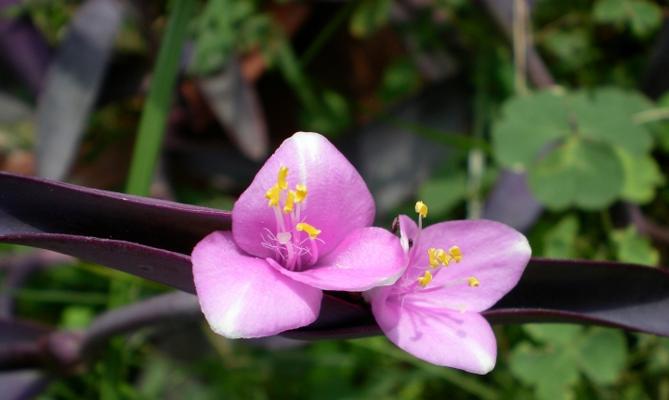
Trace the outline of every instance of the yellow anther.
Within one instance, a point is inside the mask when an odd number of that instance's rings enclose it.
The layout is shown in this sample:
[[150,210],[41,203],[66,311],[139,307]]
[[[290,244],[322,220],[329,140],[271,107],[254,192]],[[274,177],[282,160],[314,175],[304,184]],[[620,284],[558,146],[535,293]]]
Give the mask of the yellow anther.
[[461,249],[457,246],[452,246],[448,251],[449,255],[457,262],[460,262],[463,256],[462,255]]
[[292,212],[293,210],[296,197],[296,192],[291,190],[292,191],[289,191],[287,195],[285,204],[283,208],[284,213],[288,214]]
[[278,185],[275,185],[268,189],[265,195],[265,198],[268,199],[268,206],[273,207],[278,205],[279,203],[280,195],[281,191]]
[[453,258],[447,253],[441,249],[439,250],[441,250],[438,255],[439,260],[444,266],[448,266],[450,262]]
[[478,287],[480,286],[480,282],[477,278],[472,276],[473,277],[469,277],[467,281],[468,282],[468,286],[473,287]]
[[307,233],[311,239],[316,239],[321,232],[322,231],[307,223],[301,222],[303,223],[298,223],[296,226],[296,230],[301,232],[303,231]]
[[433,277],[431,272],[428,270],[426,270],[423,275],[418,278],[418,282],[422,287],[426,287],[432,280]]
[[424,202],[420,201],[417,201],[415,205],[415,212],[419,214],[420,217],[425,218],[427,217],[428,213],[428,207]]
[[429,263],[432,268],[436,268],[439,265],[440,261],[437,255],[437,251],[442,249],[430,248],[428,250]]
[[304,201],[307,195],[307,189],[306,185],[302,184],[297,184],[295,187],[295,191],[296,195],[295,200],[296,203],[300,203]]
[[451,259],[452,259],[450,255],[446,253],[443,249],[439,248],[429,248],[428,251],[429,263],[432,268],[436,268],[441,264],[445,266],[448,266]]
[[281,166],[278,173],[277,183],[278,187],[282,190],[286,190],[288,187],[287,178],[288,172],[288,168],[284,166]]

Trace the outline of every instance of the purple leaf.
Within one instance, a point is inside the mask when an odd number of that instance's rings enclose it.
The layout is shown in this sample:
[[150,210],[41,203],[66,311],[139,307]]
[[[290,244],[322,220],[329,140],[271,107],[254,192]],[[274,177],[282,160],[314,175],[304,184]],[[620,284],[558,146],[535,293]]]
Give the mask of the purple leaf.
[[252,160],[259,161],[265,158],[269,150],[269,140],[263,111],[255,89],[242,75],[238,59],[232,58],[228,63],[225,70],[216,75],[200,78],[199,85],[208,101],[215,115],[224,126],[231,139],[237,144],[241,152]]
[[54,60],[49,69],[45,84],[45,88],[39,99],[37,115],[37,137],[38,171],[41,176],[62,179],[67,173],[74,157],[90,111],[94,105],[113,47],[116,35],[122,21],[123,4],[114,0],[89,0],[78,9]]
[[[190,292],[194,292],[189,254],[195,243],[212,231],[229,229],[231,215],[227,212],[85,188],[38,179],[0,173],[0,242],[17,243],[52,249],[110,266]],[[545,322],[555,321],[607,325],[669,336],[669,320],[665,317],[669,306],[669,273],[660,269],[611,262],[532,259],[518,286],[484,315],[495,323]],[[321,316],[313,325],[286,335],[307,339],[366,336],[379,332],[366,304],[361,300],[355,300],[338,293],[330,292],[325,295]]]
[[525,231],[531,227],[541,214],[543,208],[532,195],[529,189],[527,181],[527,175],[524,173],[517,173],[507,170],[503,170],[499,176],[492,190],[487,199],[483,216],[484,218],[498,221],[511,226],[521,231]]
[[31,322],[6,319],[0,319],[0,349],[12,344],[20,342],[26,342],[35,340],[51,332],[50,328],[40,324]]
[[230,220],[228,212],[109,192],[4,173],[0,173],[0,241],[29,245],[53,250],[112,267],[191,292],[193,285],[188,254],[200,239],[215,230],[229,229]]
[[[27,17],[23,17],[11,20],[0,16],[0,54],[18,77],[24,82],[32,95],[36,95],[40,90],[42,86],[50,56],[47,42]],[[22,3],[17,0],[1,0],[0,5],[0,13],[12,6]]]
[[2,388],[2,395],[4,400],[26,400],[36,398],[48,385],[50,379],[40,372],[33,370],[21,370],[4,373],[0,373],[0,388]]
[[[557,322],[602,325],[649,333],[669,337],[669,321],[666,317],[669,306],[669,273],[661,269],[613,262],[577,260],[555,260],[534,258],[530,262],[518,285],[494,306],[483,314],[491,323],[510,324],[536,322]],[[340,338],[376,335],[381,333],[368,310],[362,307],[353,309],[340,319],[346,324],[346,329],[334,328],[321,319],[314,324],[297,332],[289,332],[287,336],[301,339]]]

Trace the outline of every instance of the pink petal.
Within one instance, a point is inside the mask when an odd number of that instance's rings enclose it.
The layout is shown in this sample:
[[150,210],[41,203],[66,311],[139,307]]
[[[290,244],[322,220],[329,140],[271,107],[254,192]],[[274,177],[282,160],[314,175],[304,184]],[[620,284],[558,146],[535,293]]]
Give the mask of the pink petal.
[[353,232],[342,241],[337,248],[325,257],[319,260],[318,264],[304,271],[298,272],[289,271],[273,261],[269,261],[278,271],[295,280],[320,289],[327,290],[354,291],[365,291],[377,286],[391,285],[403,274],[406,264],[406,257],[396,236],[384,229],[375,227],[359,228]]
[[[487,220],[464,220],[439,223],[428,227],[422,231],[411,262],[408,279],[413,281],[429,267],[427,251],[430,247],[448,249],[455,245],[460,247],[463,257],[460,263],[451,262],[448,267],[441,267],[437,273],[433,270],[434,280],[424,288],[418,287],[413,293],[406,296],[405,300],[413,303],[447,308],[462,311],[471,311],[478,312],[488,309],[517,284],[531,256],[531,249],[526,239],[522,234],[503,224]],[[471,287],[466,283],[469,277],[476,277],[481,284],[477,287]]]
[[233,241],[231,233],[218,231],[210,234],[196,245],[192,254],[193,272],[196,290],[202,310],[212,330],[217,333],[229,338],[246,338],[268,336],[307,325],[314,321],[318,315],[322,296],[321,291],[290,279],[278,273],[263,260],[243,254]]
[[232,230],[236,243],[247,253],[261,257],[272,257],[274,253],[261,245],[263,232],[266,228],[276,234],[274,211],[268,207],[265,192],[276,183],[278,170],[282,165],[288,168],[288,184],[291,189],[297,184],[306,184],[308,193],[300,219],[321,230],[319,248],[322,255],[329,253],[351,230],[371,225],[374,217],[374,203],[371,195],[360,175],[345,157],[324,137],[315,133],[298,132],[284,142],[266,162],[256,176],[251,184],[235,203],[232,214]]
[[[378,293],[372,298],[372,310],[379,325],[387,337],[397,346],[418,358],[437,365],[461,369],[472,373],[485,374],[494,368],[496,360],[496,340],[490,325],[480,314],[467,312],[463,313],[441,309],[434,309],[405,304],[398,296],[388,296]],[[390,291],[386,289],[381,289],[387,295]]]

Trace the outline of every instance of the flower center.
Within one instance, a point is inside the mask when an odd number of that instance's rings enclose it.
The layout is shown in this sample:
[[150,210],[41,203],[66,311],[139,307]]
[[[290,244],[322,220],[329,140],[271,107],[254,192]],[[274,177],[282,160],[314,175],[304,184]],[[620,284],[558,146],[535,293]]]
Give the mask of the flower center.
[[322,242],[318,237],[321,231],[305,221],[303,214],[306,209],[307,187],[303,184],[298,184],[291,190],[288,186],[288,167],[280,166],[277,176],[277,182],[265,192],[265,197],[268,201],[268,206],[273,209],[276,223],[274,231],[267,229],[262,236],[262,243],[263,247],[273,250],[277,261],[281,261],[285,267],[291,270],[299,269],[304,266],[314,264],[318,258],[318,252],[317,241]]
[[[456,244],[447,249],[430,247],[427,251],[429,267],[418,266],[417,268],[425,268],[424,272],[418,277],[412,286],[418,285],[423,289],[427,288],[442,269],[448,267],[454,262],[459,263],[463,258],[463,254],[461,250]],[[428,216],[428,207],[422,200],[415,203],[415,210],[418,215],[418,230],[412,247],[417,248],[422,228],[422,220]],[[433,289],[449,286],[455,286],[466,283],[470,287],[476,287],[480,286],[480,282],[478,278],[472,276],[462,279],[460,279],[445,283],[437,287],[429,287]]]

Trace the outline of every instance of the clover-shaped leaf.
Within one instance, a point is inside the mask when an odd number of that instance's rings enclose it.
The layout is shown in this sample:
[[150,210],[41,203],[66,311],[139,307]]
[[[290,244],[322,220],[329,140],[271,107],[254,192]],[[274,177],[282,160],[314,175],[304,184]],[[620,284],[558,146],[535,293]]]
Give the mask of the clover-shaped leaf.
[[611,233],[611,238],[615,246],[616,256],[619,261],[648,265],[657,265],[660,259],[658,250],[654,248],[648,239],[640,235],[633,226],[623,230],[616,230]]
[[652,144],[651,136],[643,126],[636,123],[633,118],[634,114],[652,107],[651,103],[639,94],[628,92],[612,87],[605,87],[591,92],[583,91],[577,92],[570,97],[570,106],[576,125],[578,134],[592,139],[619,146],[634,155],[641,155],[648,152]]
[[492,137],[495,154],[503,165],[514,168],[527,166],[531,164],[546,145],[554,140],[567,136],[570,132],[568,114],[565,104],[565,96],[553,91],[543,91],[527,96],[514,97],[504,104],[502,111],[502,119],[494,128]]
[[543,256],[551,258],[576,258],[577,256],[575,243],[579,229],[579,219],[574,215],[568,215],[564,217],[548,231],[546,233],[543,238],[544,246]]
[[653,141],[648,128],[637,121],[638,113],[650,109],[653,104],[640,94],[609,87],[605,87],[590,91],[581,91],[572,93],[549,90],[511,99],[503,107],[501,120],[494,126],[492,136],[495,153],[500,163],[508,167],[528,171],[530,188],[540,202],[552,209],[563,209],[572,205],[589,210],[605,207],[620,198],[639,203],[648,202],[654,197],[655,189],[663,180],[657,167],[649,156]]
[[622,165],[611,147],[595,142],[573,139],[559,146],[536,164],[529,172],[529,185],[534,194],[542,203],[551,208],[560,209],[574,204],[585,209],[596,209],[612,203],[618,196],[622,189],[624,176]]
[[594,382],[604,385],[614,383],[625,366],[627,351],[624,335],[618,331],[601,328],[586,329],[578,326],[554,324],[529,324],[524,327],[526,332],[541,346],[522,343],[513,349],[510,358],[511,372],[522,381],[535,388],[537,399],[561,399],[574,397],[569,389],[578,382],[581,373]]
[[601,329],[593,328],[583,339],[580,346],[579,356],[577,360],[582,372],[590,379],[599,384],[611,384],[615,382],[620,372],[624,369],[627,350],[624,335],[619,331],[608,329]]
[[624,150],[618,149],[617,153],[622,163],[625,176],[622,195],[624,199],[635,203],[644,204],[650,202],[654,197],[656,188],[664,183],[664,178],[657,163],[653,157],[646,155],[639,157],[632,156],[630,153]]
[[595,20],[601,23],[606,23],[618,26],[629,26],[633,34],[638,37],[644,37],[651,33],[659,27],[662,21],[662,12],[659,6],[651,2],[644,0],[601,0],[596,3],[593,14]]

